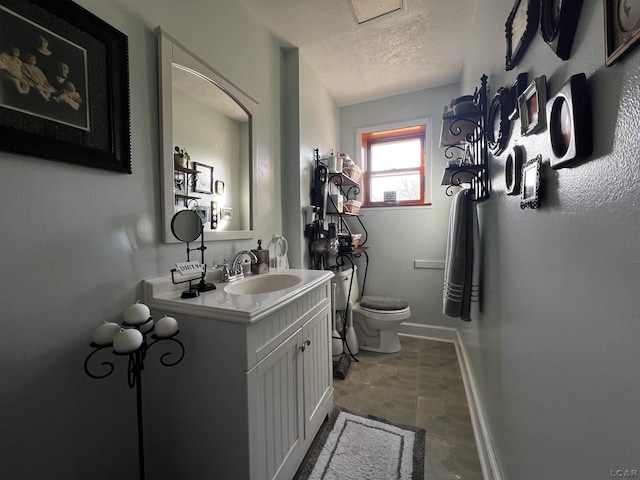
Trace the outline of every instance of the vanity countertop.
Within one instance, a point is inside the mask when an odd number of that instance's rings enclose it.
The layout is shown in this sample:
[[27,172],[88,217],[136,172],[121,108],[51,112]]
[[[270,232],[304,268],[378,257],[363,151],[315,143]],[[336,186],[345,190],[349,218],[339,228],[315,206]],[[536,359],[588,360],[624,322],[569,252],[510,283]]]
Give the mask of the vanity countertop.
[[152,308],[164,311],[184,314],[238,323],[254,323],[285,305],[306,294],[307,292],[333,278],[333,272],[321,270],[285,269],[271,269],[269,273],[263,274],[246,276],[247,280],[257,277],[267,277],[271,275],[295,275],[301,278],[300,283],[288,288],[268,293],[238,295],[227,292],[224,288],[231,283],[215,283],[216,289],[208,292],[202,292],[197,298],[181,299],[181,293],[188,289],[188,283],[174,285],[170,276],[157,277],[143,281],[143,294],[145,304]]

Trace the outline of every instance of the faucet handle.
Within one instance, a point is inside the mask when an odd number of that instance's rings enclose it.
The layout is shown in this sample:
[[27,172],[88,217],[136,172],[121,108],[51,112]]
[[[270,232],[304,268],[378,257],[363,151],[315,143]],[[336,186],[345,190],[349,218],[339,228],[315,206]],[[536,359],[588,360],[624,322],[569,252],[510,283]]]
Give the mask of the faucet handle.
[[220,281],[225,282],[229,281],[229,278],[231,274],[229,267],[228,260],[225,258],[222,264],[219,264],[215,265],[215,268],[222,268],[222,277]]

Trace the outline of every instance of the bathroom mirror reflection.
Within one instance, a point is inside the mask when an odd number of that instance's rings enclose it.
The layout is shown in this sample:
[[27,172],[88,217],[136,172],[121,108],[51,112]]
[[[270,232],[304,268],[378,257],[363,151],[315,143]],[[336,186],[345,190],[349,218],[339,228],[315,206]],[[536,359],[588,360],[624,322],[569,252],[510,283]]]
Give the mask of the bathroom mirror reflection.
[[[257,102],[232,84],[158,27],[161,124],[161,171],[163,214],[163,242],[172,244],[177,241],[171,229],[173,215],[182,210],[195,210],[202,220],[205,241],[245,239],[253,237],[253,192],[254,138],[254,112]],[[220,215],[224,211],[232,211],[234,215]],[[226,186],[222,189],[210,187],[216,184]]]

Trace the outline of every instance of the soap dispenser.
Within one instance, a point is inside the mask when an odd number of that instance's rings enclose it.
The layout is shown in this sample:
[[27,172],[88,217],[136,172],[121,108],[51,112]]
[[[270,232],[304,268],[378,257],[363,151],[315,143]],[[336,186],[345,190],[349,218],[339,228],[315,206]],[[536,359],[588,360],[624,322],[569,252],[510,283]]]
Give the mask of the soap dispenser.
[[252,251],[255,255],[257,259],[257,263],[252,263],[251,270],[253,274],[261,274],[269,272],[269,251],[262,248],[262,240],[258,239],[258,248]]

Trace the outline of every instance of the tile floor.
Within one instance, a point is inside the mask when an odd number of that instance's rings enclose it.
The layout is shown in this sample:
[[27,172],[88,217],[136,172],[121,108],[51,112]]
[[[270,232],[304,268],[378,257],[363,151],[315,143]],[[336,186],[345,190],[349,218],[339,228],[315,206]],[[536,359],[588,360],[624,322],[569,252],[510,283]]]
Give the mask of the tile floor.
[[361,351],[356,357],[361,361],[352,363],[345,380],[334,379],[335,404],[357,413],[374,415],[401,424],[418,426],[426,429],[425,480],[483,480],[473,433],[470,415],[455,348],[453,343],[444,342],[405,336],[401,336],[402,350],[395,354],[383,354]]

